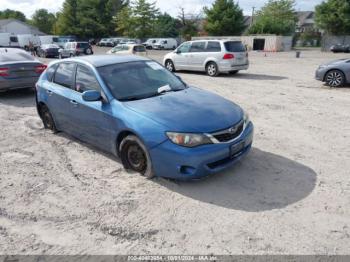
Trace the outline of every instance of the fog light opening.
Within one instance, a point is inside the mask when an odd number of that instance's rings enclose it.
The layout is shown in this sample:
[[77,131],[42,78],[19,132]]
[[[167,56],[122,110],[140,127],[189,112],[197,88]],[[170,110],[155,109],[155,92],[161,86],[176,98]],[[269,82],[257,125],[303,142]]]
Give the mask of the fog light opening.
[[196,169],[194,167],[188,166],[181,166],[179,170],[180,172],[181,173],[187,175],[193,175],[195,173]]

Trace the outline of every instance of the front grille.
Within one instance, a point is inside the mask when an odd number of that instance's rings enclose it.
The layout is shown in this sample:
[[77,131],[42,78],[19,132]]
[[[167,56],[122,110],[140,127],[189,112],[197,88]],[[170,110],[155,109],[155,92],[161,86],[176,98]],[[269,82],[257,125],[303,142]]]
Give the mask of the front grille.
[[242,133],[244,127],[244,123],[242,120],[240,123],[233,127],[223,131],[219,132],[213,134],[214,138],[215,138],[220,142],[227,142],[232,140],[236,138]]

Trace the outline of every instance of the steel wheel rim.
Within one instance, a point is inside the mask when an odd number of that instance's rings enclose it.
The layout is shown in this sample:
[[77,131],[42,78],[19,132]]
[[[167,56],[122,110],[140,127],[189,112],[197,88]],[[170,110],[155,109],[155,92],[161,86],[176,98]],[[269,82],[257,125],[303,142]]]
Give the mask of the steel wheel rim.
[[147,160],[145,154],[140,146],[136,144],[133,144],[129,146],[127,150],[127,158],[131,168],[136,171],[141,173],[145,171],[147,166]]
[[212,64],[208,66],[208,71],[209,75],[214,75],[216,73],[216,69],[215,65]]
[[342,81],[343,81],[343,77],[342,77],[341,73],[334,71],[336,72],[331,72],[327,75],[327,79],[326,79],[328,84],[331,86],[337,86],[341,85]]

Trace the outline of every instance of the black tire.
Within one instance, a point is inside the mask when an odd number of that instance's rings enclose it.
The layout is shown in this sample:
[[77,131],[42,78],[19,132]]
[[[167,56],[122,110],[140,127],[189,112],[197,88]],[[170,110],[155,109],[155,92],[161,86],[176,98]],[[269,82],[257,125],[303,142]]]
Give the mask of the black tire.
[[209,62],[206,66],[206,71],[207,75],[211,77],[215,77],[219,75],[219,72],[217,64],[214,62]]
[[235,70],[228,72],[232,75],[234,75],[238,73],[240,71],[238,70]]
[[165,64],[165,68],[166,67],[168,71],[173,72],[177,71],[176,70],[174,64],[171,60],[166,60]]
[[87,48],[85,51],[86,56],[87,55],[91,55],[92,53],[92,49],[91,48]]
[[55,124],[54,120],[47,106],[43,105],[42,104],[39,108],[39,114],[41,118],[44,125],[45,129],[49,129],[50,130],[54,133],[57,133],[58,131]]
[[339,70],[332,70],[328,72],[327,73],[325,77],[325,82],[331,87],[340,87],[344,85],[346,80],[345,77],[344,73]]
[[125,169],[134,171],[139,173],[149,179],[153,178],[154,176],[153,168],[150,156],[145,146],[140,139],[133,135],[128,135],[130,136],[125,137],[120,144],[119,149],[121,160]]

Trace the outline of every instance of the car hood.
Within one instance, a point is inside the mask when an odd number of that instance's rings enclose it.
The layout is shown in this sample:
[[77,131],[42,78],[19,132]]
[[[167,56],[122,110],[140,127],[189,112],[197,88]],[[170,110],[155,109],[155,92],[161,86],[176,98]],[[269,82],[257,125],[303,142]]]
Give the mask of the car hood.
[[210,92],[192,87],[190,87],[182,91],[167,93],[163,95],[146,99],[134,101],[124,102],[126,107],[136,112],[161,124],[170,131],[185,132],[213,132],[227,128],[239,122],[243,116],[243,111],[239,106],[230,101]]
[[350,59],[336,59],[338,60],[334,60],[327,63],[323,64],[324,66],[335,65],[344,63],[348,61]]

